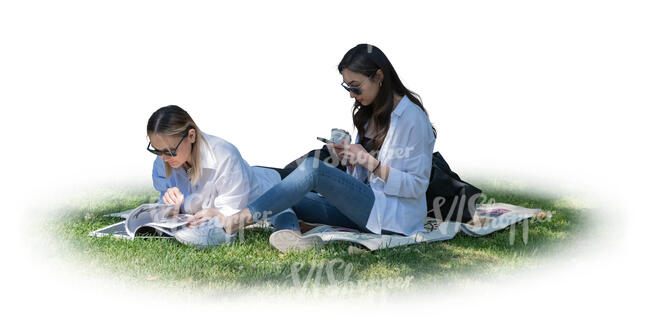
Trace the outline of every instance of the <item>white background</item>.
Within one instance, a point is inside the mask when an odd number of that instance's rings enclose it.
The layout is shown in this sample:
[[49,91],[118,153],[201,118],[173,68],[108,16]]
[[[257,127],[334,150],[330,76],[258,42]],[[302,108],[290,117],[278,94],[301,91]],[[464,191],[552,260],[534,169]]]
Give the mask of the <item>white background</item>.
[[[195,326],[216,331],[254,320],[267,330],[296,326],[330,332],[340,323],[382,329],[402,326],[421,331],[424,325],[484,330],[539,331],[571,327],[609,329],[636,325],[647,309],[647,253],[641,228],[648,222],[640,213],[646,183],[646,124],[640,120],[650,109],[648,10],[641,1],[527,1],[379,2],[349,1],[265,3],[156,2],[25,1],[0,4],[0,90],[3,157],[3,197],[9,228],[3,244],[3,299],[11,326],[82,330],[92,324],[94,315],[112,309],[119,316],[127,306],[143,307],[183,315],[162,320],[168,328],[183,330]],[[425,298],[395,302],[319,306],[319,300],[286,305],[239,302],[195,304],[128,296],[128,286],[115,293],[94,280],[76,276],[66,265],[54,266],[30,254],[38,247],[20,236],[28,209],[49,208],[97,189],[149,183],[153,156],[146,151],[145,121],[159,107],[174,103],[188,110],[202,130],[233,142],[251,165],[282,166],[304,152],[319,146],[315,136],[328,136],[332,127],[352,129],[350,97],[338,84],[342,81],[336,67],[345,52],[358,43],[373,43],[385,52],[408,88],[420,94],[439,135],[436,147],[463,178],[485,177],[514,182],[531,191],[549,192],[608,209],[599,222],[615,229],[613,242],[593,245],[597,252],[581,259],[562,259],[545,271],[516,279],[505,286],[496,284],[451,294],[443,299]],[[509,310],[506,317],[489,313],[466,310]]]

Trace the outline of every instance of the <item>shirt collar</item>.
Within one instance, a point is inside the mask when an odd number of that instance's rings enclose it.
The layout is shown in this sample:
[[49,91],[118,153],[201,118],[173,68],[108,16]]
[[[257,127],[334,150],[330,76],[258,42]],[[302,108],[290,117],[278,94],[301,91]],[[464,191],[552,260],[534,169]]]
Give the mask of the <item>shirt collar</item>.
[[201,168],[205,168],[216,169],[217,167],[217,162],[216,158],[212,149],[208,143],[208,138],[205,133],[201,131],[202,136],[204,140],[201,143],[201,151],[200,155],[201,163]]
[[411,103],[411,102],[405,94],[401,99],[397,106],[395,108],[393,112],[396,116],[401,117],[401,116],[409,103]]

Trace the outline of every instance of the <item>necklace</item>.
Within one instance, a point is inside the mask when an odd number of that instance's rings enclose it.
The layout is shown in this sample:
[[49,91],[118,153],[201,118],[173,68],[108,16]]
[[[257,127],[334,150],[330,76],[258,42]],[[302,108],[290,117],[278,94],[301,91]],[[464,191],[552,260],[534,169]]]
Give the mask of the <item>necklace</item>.
[[186,172],[188,175],[191,174],[193,167],[189,166],[188,162],[187,164],[186,162],[183,166],[186,171]]

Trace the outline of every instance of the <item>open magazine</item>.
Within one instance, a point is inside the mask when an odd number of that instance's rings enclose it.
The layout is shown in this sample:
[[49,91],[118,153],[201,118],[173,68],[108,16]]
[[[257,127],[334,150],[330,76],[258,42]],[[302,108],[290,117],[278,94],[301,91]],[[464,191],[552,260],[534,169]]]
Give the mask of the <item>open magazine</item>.
[[184,227],[187,223],[187,218],[192,215],[186,214],[175,214],[175,206],[163,204],[144,204],[134,209],[119,213],[109,215],[107,216],[121,217],[127,219],[120,222],[98,230],[89,233],[89,235],[97,237],[110,236],[132,240],[139,237],[148,238],[169,238],[173,237],[176,231]]
[[479,237],[504,229],[518,222],[534,217],[542,219],[549,219],[552,215],[539,209],[534,209],[526,208],[505,203],[495,203],[493,204],[486,204],[478,205],[474,216],[472,220],[460,226],[461,231],[470,236]]

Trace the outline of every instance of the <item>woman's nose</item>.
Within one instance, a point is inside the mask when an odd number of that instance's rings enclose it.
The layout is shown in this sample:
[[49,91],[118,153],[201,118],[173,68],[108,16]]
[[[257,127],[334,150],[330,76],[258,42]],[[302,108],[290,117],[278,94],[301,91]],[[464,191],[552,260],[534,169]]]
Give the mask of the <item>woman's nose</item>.
[[350,91],[349,94],[350,92],[350,98],[355,98],[356,96],[356,94]]

